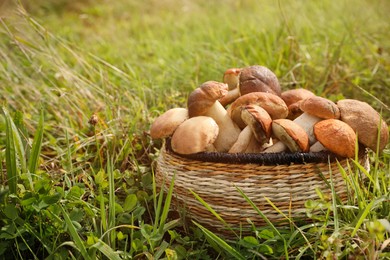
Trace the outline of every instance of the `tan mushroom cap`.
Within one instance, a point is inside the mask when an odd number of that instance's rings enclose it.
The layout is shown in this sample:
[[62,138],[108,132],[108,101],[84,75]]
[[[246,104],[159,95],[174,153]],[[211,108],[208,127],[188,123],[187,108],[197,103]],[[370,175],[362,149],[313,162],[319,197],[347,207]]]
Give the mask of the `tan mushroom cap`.
[[173,108],[168,110],[155,119],[151,126],[150,130],[150,134],[152,138],[152,139],[156,139],[165,138],[171,136],[179,125],[188,119],[188,110],[185,108]]
[[301,100],[315,96],[315,94],[309,90],[302,88],[298,88],[296,89],[292,89],[284,91],[281,93],[281,97],[285,102],[287,106],[289,106]]
[[228,90],[232,90],[238,87],[239,83],[239,77],[241,70],[241,68],[230,68],[226,70],[223,77],[223,82],[227,84],[228,84]]
[[280,97],[281,93],[281,88],[277,77],[271,70],[266,67],[258,65],[255,65],[247,67],[241,69],[240,77],[239,81],[240,81],[239,85],[241,96],[252,92],[265,92],[274,94]]
[[214,105],[214,103],[223,97],[228,93],[228,86],[227,84],[215,81],[207,81],[202,84],[191,93],[188,98],[187,105],[188,109],[189,117],[193,117],[202,115],[206,114],[210,107]]
[[376,152],[377,150],[378,130],[379,128],[379,151],[383,150],[387,144],[389,140],[389,132],[388,127],[385,121],[381,117],[379,113],[367,103],[365,102],[352,99],[344,99],[338,101],[337,104],[340,110],[341,114],[340,119],[344,122],[351,126],[353,130],[357,133],[357,137],[360,143]]
[[241,113],[241,117],[244,122],[250,127],[257,141],[262,145],[268,142],[271,136],[272,132],[272,120],[270,116],[265,109],[259,106],[255,105],[247,105],[242,109]]
[[277,119],[272,121],[272,127],[273,135],[281,142],[285,144],[291,152],[306,152],[310,149],[308,136],[305,130],[300,126],[291,120],[287,119]]
[[344,157],[354,157],[355,153],[356,145],[356,135],[353,129],[347,124],[342,121],[335,119],[327,119],[319,122],[314,125],[314,134],[317,140],[326,148],[330,151],[337,155]]
[[218,136],[219,128],[215,121],[210,117],[200,116],[190,118],[182,123],[176,130],[172,136],[171,142],[171,146],[174,151],[180,154],[191,154],[206,151],[210,145],[212,145]]
[[340,118],[340,111],[337,105],[332,101],[328,99],[322,97],[316,96],[311,97],[307,98],[300,103],[300,109],[305,112],[307,113],[323,119],[336,119]]
[[270,93],[262,92],[254,92],[239,97],[232,103],[228,110],[229,114],[235,123],[242,129],[245,127],[245,123],[241,120],[241,109],[247,105],[257,105],[263,108],[270,115],[272,119],[286,118],[288,114],[288,108],[283,100],[278,96]]

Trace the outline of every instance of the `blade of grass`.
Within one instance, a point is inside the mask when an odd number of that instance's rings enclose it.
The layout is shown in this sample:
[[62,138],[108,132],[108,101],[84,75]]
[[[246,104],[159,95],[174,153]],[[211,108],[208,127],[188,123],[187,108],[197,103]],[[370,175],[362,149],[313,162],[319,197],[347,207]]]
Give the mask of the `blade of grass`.
[[201,204],[220,221],[228,230],[233,232],[236,236],[238,236],[236,233],[224,219],[210,206],[207,202],[203,200],[200,196],[190,189],[190,191]]
[[[114,228],[116,220],[115,213],[115,188],[114,177],[113,164],[112,157],[108,155],[107,156],[107,170],[109,185],[109,202],[108,207],[109,205],[108,212],[108,229]],[[111,245],[114,249],[115,247],[115,238],[116,240],[115,234],[115,230],[112,230],[110,234],[110,247]]]
[[200,229],[205,235],[206,236],[214,242],[226,252],[230,255],[236,259],[244,260],[247,259],[236,250],[228,244],[222,239],[204,227],[198,223],[194,221],[193,222],[196,226],[200,228]]
[[164,225],[166,221],[168,214],[171,202],[173,191],[174,183],[176,174],[174,174],[172,178],[168,192],[166,196],[165,202],[161,216],[160,220],[159,229],[159,233],[161,234],[163,233]]
[[36,171],[38,167],[39,158],[41,151],[43,136],[44,128],[43,130],[44,122],[44,118],[43,109],[41,109],[41,111],[38,126],[36,131],[35,134],[32,146],[30,155],[28,161],[28,167],[29,173],[34,174],[35,174]]
[[[266,222],[277,235],[282,239],[284,246],[285,255],[286,259],[289,259],[288,255],[287,242],[284,237],[283,237],[279,231],[272,223],[264,214],[253,202],[239,187],[236,187],[236,188],[243,197],[252,207]],[[265,198],[268,202],[269,203],[274,207],[273,203],[270,202],[268,198]],[[287,219],[289,218],[283,214]]]
[[[157,197],[157,189],[155,179],[155,175],[153,170],[152,169],[152,173],[153,183],[152,181],[153,189],[153,193],[155,214],[154,227],[153,226],[154,231],[157,231],[159,222],[160,215],[163,199],[163,193],[164,195],[163,189],[164,191],[163,187],[165,187],[165,178],[163,179],[161,187],[162,187]],[[155,199],[158,198],[158,200]]]
[[84,247],[84,243],[78,234],[78,233],[74,225],[73,224],[71,219],[65,210],[61,205],[60,207],[61,211],[64,217],[65,222],[68,228],[70,234],[76,246],[76,249],[80,252],[84,259],[88,260],[92,260],[89,255],[85,246]]
[[6,149],[5,153],[6,157],[6,161],[7,177],[9,189],[11,193],[15,194],[16,192],[17,183],[18,179],[18,173],[17,160],[16,149],[14,140],[14,136],[12,126],[12,120],[7,110],[3,107],[2,110],[5,117],[6,127]]
[[355,236],[356,234],[363,222],[366,218],[368,214],[369,214],[372,207],[374,203],[374,201],[371,201],[365,208],[363,211],[361,211],[359,215],[360,217],[356,220],[355,227],[351,234],[351,237]]
[[95,248],[97,249],[107,257],[109,258],[107,259],[118,260],[122,259],[113,249],[113,248],[106,244],[106,243],[99,239],[98,242],[97,242],[91,246],[91,248]]

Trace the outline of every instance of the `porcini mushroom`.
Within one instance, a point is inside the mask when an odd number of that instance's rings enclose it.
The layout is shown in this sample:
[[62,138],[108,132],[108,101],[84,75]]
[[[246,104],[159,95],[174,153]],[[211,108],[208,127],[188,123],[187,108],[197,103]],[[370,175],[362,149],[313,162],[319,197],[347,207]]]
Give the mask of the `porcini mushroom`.
[[[241,115],[242,119],[247,126],[242,130],[237,140],[228,153],[236,153],[248,151],[249,152],[257,151],[261,151],[264,144],[269,142],[271,135],[271,130],[272,120],[268,113],[262,108],[258,106],[254,105],[246,105],[242,110]],[[250,150],[247,150],[249,146]]]
[[296,89],[292,89],[284,91],[281,93],[281,97],[285,102],[287,106],[290,106],[292,104],[304,99],[315,96],[315,94],[309,90],[302,88],[298,88]]
[[232,90],[238,88],[239,82],[239,77],[241,70],[240,68],[229,68],[231,69],[227,69],[224,73],[223,80],[224,83],[228,84],[228,90]]
[[188,119],[188,110],[185,108],[173,108],[168,110],[156,118],[152,124],[150,130],[150,135],[152,139],[158,139],[165,138],[171,136],[179,125],[183,122]]
[[277,76],[268,68],[263,66],[257,65],[246,67],[241,69],[240,78],[239,77],[240,84],[239,82],[240,95],[244,95],[253,92],[262,92],[271,93],[280,97],[281,93],[281,88]]
[[272,121],[272,132],[275,137],[280,141],[275,144],[283,150],[280,151],[276,150],[271,147],[265,150],[265,152],[280,152],[284,150],[284,146],[277,143],[281,142],[288,148],[290,152],[307,152],[309,149],[309,141],[308,136],[305,130],[300,126],[293,121],[288,119],[277,119]]
[[336,119],[340,117],[340,112],[336,104],[332,101],[322,97],[317,96],[313,96],[305,99],[300,102],[300,109],[304,112],[292,121],[298,124],[304,128],[308,135],[310,143],[312,146],[316,141],[313,131],[314,124],[324,119],[336,118]]
[[314,134],[317,140],[325,147],[330,151],[337,155],[344,157],[353,157],[355,153],[356,145],[356,135],[353,129],[347,124],[342,121],[335,119],[327,119],[319,122],[315,124],[314,129]]
[[227,92],[227,84],[215,81],[208,81],[202,84],[189,95],[187,104],[188,108],[189,117],[202,116],[208,116],[214,119],[219,127],[219,134],[214,144],[215,148],[220,152],[227,152],[237,139],[240,133],[240,129],[238,127],[232,120],[224,107],[220,103],[218,99],[222,98]]
[[253,105],[257,105],[263,108],[270,115],[272,119],[286,118],[288,114],[288,109],[284,101],[278,96],[270,93],[262,92],[254,92],[241,96],[234,101],[228,109],[228,113],[236,124],[242,129],[246,126],[246,125],[241,118],[241,111],[244,106],[252,104]]
[[314,116],[324,119],[336,119],[340,118],[340,111],[337,105],[332,101],[328,99],[322,97],[316,96],[312,96],[314,97],[305,98],[300,105],[300,109],[304,112],[308,113]]
[[196,116],[188,119],[181,124],[179,126],[176,130],[172,136],[171,140],[171,144],[172,150],[180,154],[190,154],[207,151],[207,150],[212,149],[213,151],[213,144],[218,136],[219,128],[216,122],[211,117],[203,116]]
[[289,111],[287,118],[292,120],[296,118],[304,112],[300,109],[300,105],[302,101],[308,98],[316,96],[315,95],[315,94],[309,90],[302,88],[298,88],[296,89],[292,89],[284,91],[281,93],[281,97],[285,102],[288,107]]
[[[341,115],[340,119],[344,122],[351,126],[353,130],[357,133],[357,137],[360,143],[374,151],[382,151],[388,143],[389,139],[389,134],[388,127],[385,121],[381,117],[379,113],[366,102],[350,99],[338,100],[337,105],[340,109]],[[379,146],[377,146],[377,140],[379,140]]]
[[239,68],[231,68],[226,70],[223,77],[223,82],[227,84],[228,84],[228,92],[225,96],[218,100],[223,106],[225,106],[231,103],[240,96],[238,85],[239,85],[239,77],[241,69]]

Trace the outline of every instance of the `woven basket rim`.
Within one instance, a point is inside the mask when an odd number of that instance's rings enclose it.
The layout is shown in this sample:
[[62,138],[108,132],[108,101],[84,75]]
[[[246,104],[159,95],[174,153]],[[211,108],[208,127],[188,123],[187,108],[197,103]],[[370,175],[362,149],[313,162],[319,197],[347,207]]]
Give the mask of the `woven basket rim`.
[[[331,163],[337,161],[343,160],[348,158],[338,156],[330,151],[312,152],[299,152],[291,153],[287,152],[273,153],[236,153],[214,152],[202,152],[191,154],[180,154],[174,151],[171,146],[170,137],[165,140],[164,148],[167,152],[177,157],[204,162],[231,164],[255,164],[268,166],[300,164],[315,163]],[[367,150],[363,147],[359,147],[359,152],[358,156],[360,157],[366,154]]]

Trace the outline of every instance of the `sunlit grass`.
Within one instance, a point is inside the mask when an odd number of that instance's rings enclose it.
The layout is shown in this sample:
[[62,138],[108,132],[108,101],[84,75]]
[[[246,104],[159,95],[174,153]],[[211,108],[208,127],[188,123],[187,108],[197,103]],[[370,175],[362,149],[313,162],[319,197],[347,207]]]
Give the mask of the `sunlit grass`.
[[[320,220],[316,225],[277,231],[266,227],[253,238],[239,238],[238,242],[227,245],[201,227],[191,226],[189,232],[168,208],[170,200],[153,186],[153,165],[160,143],[151,141],[148,134],[149,127],[154,118],[169,108],[185,106],[187,94],[205,80],[220,80],[226,68],[258,64],[267,66],[277,74],[284,89],[303,87],[313,90],[317,94],[335,100],[345,97],[368,101],[390,124],[390,23],[388,17],[390,6],[386,1],[309,1],[177,1],[171,0],[125,1],[47,1],[39,0],[32,4],[27,0],[24,7],[9,3],[0,12],[0,99],[5,111],[0,118],[0,220],[3,225],[0,235],[0,255],[6,251],[16,257],[84,257],[89,253],[101,259],[102,255],[126,258],[176,255],[195,259],[218,258],[225,254],[240,257],[256,257],[254,251],[269,252],[270,248],[287,257],[320,254],[337,249],[346,256],[355,252],[373,254],[388,250],[382,247],[389,238],[388,231],[380,230],[379,220],[389,218],[389,180],[390,158],[389,148],[379,155],[371,155],[371,170],[365,173],[370,181],[364,186],[348,172],[343,173],[352,191],[346,205],[325,201],[324,215],[314,216]],[[345,241],[346,249],[337,248],[337,241]],[[340,211],[324,220],[336,206]],[[10,208],[20,204],[16,211]]]

